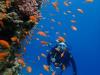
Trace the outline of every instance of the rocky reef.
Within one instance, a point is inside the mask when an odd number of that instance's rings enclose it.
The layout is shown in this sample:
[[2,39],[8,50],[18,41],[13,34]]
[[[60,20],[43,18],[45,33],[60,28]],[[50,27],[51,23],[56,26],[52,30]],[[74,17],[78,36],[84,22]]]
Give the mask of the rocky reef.
[[21,41],[21,40],[25,39],[26,36],[30,34],[29,31],[37,24],[40,19],[41,15],[40,14],[40,8],[41,6],[42,0],[0,0],[0,75],[18,75],[20,71],[21,67],[20,69],[21,66],[25,66],[25,65],[22,58],[20,57],[22,57],[21,52],[25,50],[25,47],[22,46]]

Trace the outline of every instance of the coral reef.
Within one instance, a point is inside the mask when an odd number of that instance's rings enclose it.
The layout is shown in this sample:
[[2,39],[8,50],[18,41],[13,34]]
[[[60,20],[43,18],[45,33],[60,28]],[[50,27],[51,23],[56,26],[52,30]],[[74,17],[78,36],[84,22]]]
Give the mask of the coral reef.
[[26,49],[21,45],[21,40],[25,39],[26,36],[29,35],[29,31],[38,23],[40,17],[41,17],[39,9],[40,9],[42,0],[0,0],[0,75],[18,75],[18,74],[20,71],[20,65],[21,65],[18,61],[20,58],[21,60],[21,50],[22,50]]

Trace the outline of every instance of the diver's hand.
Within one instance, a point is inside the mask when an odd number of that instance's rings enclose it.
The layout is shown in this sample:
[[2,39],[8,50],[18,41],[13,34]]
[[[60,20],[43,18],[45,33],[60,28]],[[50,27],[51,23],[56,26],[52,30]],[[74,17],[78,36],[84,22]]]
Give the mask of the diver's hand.
[[61,58],[64,57],[64,51],[61,55]]
[[59,48],[55,48],[56,51],[60,51],[60,49]]

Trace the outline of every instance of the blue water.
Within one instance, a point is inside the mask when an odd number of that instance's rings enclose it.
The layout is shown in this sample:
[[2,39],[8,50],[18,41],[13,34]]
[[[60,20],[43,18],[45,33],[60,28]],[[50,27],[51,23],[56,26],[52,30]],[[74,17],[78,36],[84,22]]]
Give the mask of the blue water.
[[[100,75],[100,64],[99,66],[100,60],[99,56],[100,44],[100,39],[99,41],[100,35],[100,25],[99,27],[100,22],[99,19],[100,19],[99,0],[94,0],[94,2],[92,3],[85,3],[85,0],[69,0],[73,3],[68,7],[66,7],[63,5],[63,1],[65,0],[58,0],[59,2],[59,6],[60,12],[56,12],[56,11],[51,4],[52,1],[55,1],[53,0],[49,2],[51,3],[50,4],[46,4],[42,5],[41,12],[41,13],[44,18],[45,19],[41,19],[37,27],[40,30],[46,32],[44,31],[48,31],[48,37],[44,37],[40,36],[37,34],[38,30],[34,31],[34,34],[32,38],[37,38],[41,39],[39,40],[31,40],[29,45],[26,46],[27,50],[27,51],[24,56],[25,62],[26,62],[26,66],[31,66],[32,68],[32,73],[27,73],[26,68],[24,68],[22,72],[25,74],[23,75],[38,75],[41,73],[43,73],[45,75],[50,75],[50,73],[45,71],[43,68],[43,65],[46,64],[46,59],[42,57],[40,57],[40,61],[37,60],[37,56],[40,56],[41,53],[43,53],[47,54],[46,50],[50,50],[50,47],[44,46],[40,44],[40,41],[41,40],[49,41],[49,42],[53,42],[51,47],[55,45],[55,41],[59,35],[65,37],[66,41],[70,42],[71,50],[73,56],[74,56],[76,63],[77,67],[78,75]],[[71,10],[75,15],[76,13],[76,17],[74,18],[69,14],[65,15],[63,13],[67,10]],[[66,71],[64,71],[63,75],[72,75],[72,70],[70,66]],[[81,13],[77,12],[77,8],[80,8],[84,10],[84,14],[79,14]],[[77,27],[78,29],[77,31],[73,31],[70,27],[72,25],[73,25]],[[72,19],[75,19],[77,20],[77,23],[75,24],[70,23],[71,18]],[[61,26],[57,25],[57,22],[60,21],[62,22],[62,24]],[[55,19],[56,22],[51,22],[50,19]],[[50,14],[55,14],[55,16],[50,16]],[[56,35],[56,32],[60,32],[60,34]],[[68,35],[64,36],[64,34],[65,33]],[[54,29],[51,28],[54,27]]]

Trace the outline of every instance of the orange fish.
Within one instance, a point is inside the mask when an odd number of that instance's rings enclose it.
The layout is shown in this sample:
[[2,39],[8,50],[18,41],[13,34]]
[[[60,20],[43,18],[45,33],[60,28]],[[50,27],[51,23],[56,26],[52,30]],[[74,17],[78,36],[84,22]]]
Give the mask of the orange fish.
[[17,41],[18,38],[15,36],[13,37],[11,37],[12,42],[13,41]]
[[5,56],[6,57],[10,54],[7,52],[0,52],[0,61],[4,61],[5,60]]
[[2,47],[5,48],[10,48],[10,46],[8,42],[4,40],[0,40],[0,45],[4,46]]
[[20,58],[17,60],[19,64],[20,64],[24,67],[25,67],[25,63],[23,59]]
[[15,56],[20,57],[23,55],[21,54],[15,54]]
[[71,20],[72,23],[76,23],[76,20]]
[[30,21],[32,21],[36,23],[37,21],[37,20],[36,16],[31,16],[29,17]]
[[77,28],[75,26],[71,26],[72,30],[77,31]]
[[11,37],[11,41],[16,42],[18,45],[20,43],[18,38],[16,36],[12,36],[14,37]]
[[45,58],[48,57],[43,53],[41,53],[41,56]]
[[45,32],[39,31],[38,34],[42,36],[47,36]]
[[58,2],[53,2],[52,4],[53,6],[56,10],[57,11],[59,11],[58,4]]
[[46,45],[48,45],[48,42],[45,41],[41,41],[41,44]]
[[79,8],[78,8],[77,11],[82,14],[85,12],[81,9]]
[[24,32],[26,33],[24,34],[29,35],[29,32],[27,31]]
[[91,3],[95,0],[86,0],[87,3]]
[[64,38],[60,36],[59,38],[58,36],[58,41],[63,42],[66,40]]
[[27,68],[27,72],[30,73],[32,72],[32,67],[28,66]]
[[49,66],[45,65],[43,65],[43,67],[45,71],[49,71]]
[[69,6],[69,5],[65,0],[64,4],[65,6]]

